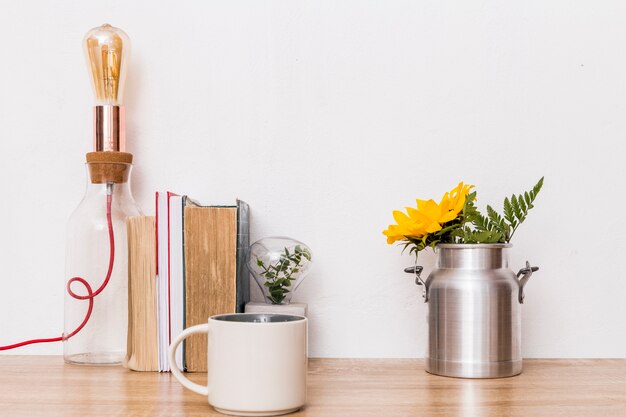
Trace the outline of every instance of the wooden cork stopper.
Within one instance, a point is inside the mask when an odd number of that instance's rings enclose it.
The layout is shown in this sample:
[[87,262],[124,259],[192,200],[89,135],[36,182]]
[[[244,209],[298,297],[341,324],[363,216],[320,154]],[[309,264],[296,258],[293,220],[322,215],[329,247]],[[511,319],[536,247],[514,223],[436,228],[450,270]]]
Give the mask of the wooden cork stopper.
[[124,183],[128,181],[129,173],[133,158],[132,154],[124,152],[91,152],[86,154],[86,162],[88,163],[91,181],[93,184],[112,183]]

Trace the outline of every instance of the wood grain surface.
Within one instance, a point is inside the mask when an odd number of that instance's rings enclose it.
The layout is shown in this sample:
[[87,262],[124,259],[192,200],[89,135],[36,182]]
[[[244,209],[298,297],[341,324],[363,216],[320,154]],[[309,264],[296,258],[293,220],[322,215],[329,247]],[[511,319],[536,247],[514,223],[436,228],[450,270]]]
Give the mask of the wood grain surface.
[[[523,374],[517,377],[492,380],[471,380],[440,377],[425,373],[421,359],[382,360],[360,359],[311,359],[309,367],[308,400],[304,410],[290,415],[294,417],[332,417],[459,416],[468,417],[497,416],[565,416],[572,417],[581,416],[626,417],[626,359],[590,360],[526,360]],[[0,356],[0,416],[211,416],[222,416],[208,405],[206,399],[183,388],[170,374],[132,372],[121,367],[96,367],[65,365],[59,356]],[[196,382],[204,382],[206,375],[188,374]]]

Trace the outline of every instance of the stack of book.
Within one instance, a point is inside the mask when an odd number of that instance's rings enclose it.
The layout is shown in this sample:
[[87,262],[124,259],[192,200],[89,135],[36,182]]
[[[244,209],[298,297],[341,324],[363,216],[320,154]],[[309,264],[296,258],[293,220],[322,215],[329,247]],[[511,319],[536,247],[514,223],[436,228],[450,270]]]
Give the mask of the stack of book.
[[[171,342],[184,328],[207,322],[208,317],[217,314],[243,312],[249,297],[249,278],[246,272],[245,258],[249,245],[249,209],[247,204],[239,200],[233,206],[201,206],[186,196],[167,192],[156,192],[156,219],[149,217],[131,218],[128,222],[129,256],[129,323],[127,365],[130,369],[145,371],[169,371],[168,349]],[[178,367],[191,372],[206,371],[206,358],[207,344],[206,337],[193,336],[185,340],[182,348],[177,351],[176,359]],[[146,259],[151,259],[153,267],[149,268]],[[141,224],[141,228],[136,227],[137,222]]]

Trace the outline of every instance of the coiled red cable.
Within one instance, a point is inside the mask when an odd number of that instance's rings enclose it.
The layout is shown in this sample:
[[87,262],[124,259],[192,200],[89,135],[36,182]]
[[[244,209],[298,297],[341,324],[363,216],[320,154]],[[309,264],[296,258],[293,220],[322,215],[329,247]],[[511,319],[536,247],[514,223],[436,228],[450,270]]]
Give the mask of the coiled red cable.
[[[112,203],[112,194],[108,193],[106,204],[106,215],[108,228],[110,248],[109,263],[106,276],[100,287],[94,292],[88,282],[83,277],[74,277],[68,280],[66,288],[70,296],[78,300],[88,300],[89,304],[87,312],[83,321],[77,328],[67,335],[64,334],[58,337],[51,338],[35,339],[29,340],[6,346],[0,346],[0,351],[12,349],[32,344],[41,343],[54,342],[66,340],[72,337],[82,330],[89,320],[93,310],[94,298],[102,292],[109,282],[112,272],[114,263],[115,247],[114,233],[113,230],[111,209]],[[78,295],[72,291],[71,286],[73,282],[78,282],[84,285],[88,295]]]

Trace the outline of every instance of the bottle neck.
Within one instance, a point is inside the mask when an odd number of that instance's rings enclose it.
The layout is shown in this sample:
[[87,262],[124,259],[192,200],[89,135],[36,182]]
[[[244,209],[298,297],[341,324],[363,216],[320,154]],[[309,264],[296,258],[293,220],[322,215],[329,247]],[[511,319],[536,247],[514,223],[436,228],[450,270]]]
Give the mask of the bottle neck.
[[437,246],[437,267],[443,269],[491,269],[508,268],[508,247],[511,245],[499,244],[467,244],[461,245],[448,244]]
[[117,163],[96,163],[92,162],[86,164],[87,170],[87,184],[86,197],[100,195],[104,196],[108,194],[120,198],[132,198],[131,185],[130,185],[132,166],[131,164]]
[[96,196],[102,196],[111,195],[117,198],[132,198],[132,194],[130,186],[130,182],[120,183],[92,183],[88,180],[86,194],[87,197]]

